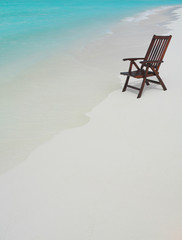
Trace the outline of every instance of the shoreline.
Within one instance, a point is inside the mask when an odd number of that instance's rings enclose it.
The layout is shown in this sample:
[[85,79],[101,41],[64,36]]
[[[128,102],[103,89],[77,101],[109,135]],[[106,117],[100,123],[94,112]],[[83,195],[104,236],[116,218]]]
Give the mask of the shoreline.
[[[89,120],[87,114],[91,109],[102,101],[113,91],[121,87],[118,78],[120,70],[127,67],[127,63],[123,63],[121,59],[129,54],[128,48],[133,55],[140,55],[144,49],[143,43],[147,46],[154,28],[163,33],[167,30],[165,26],[158,26],[156,21],[162,21],[165,25],[167,20],[172,21],[175,17],[171,12],[180,6],[174,6],[167,9],[161,9],[163,14],[153,14],[143,21],[130,24],[123,20],[114,26],[113,24],[112,34],[108,34],[91,41],[82,47],[78,45],[62,56],[62,52],[57,51],[56,55],[49,56],[49,59],[42,61],[17,77],[15,81],[2,86],[0,94],[2,99],[0,107],[3,117],[1,126],[1,130],[3,138],[0,143],[1,147],[1,172],[4,172],[25,160],[28,156],[37,146],[50,139],[57,133],[66,129],[71,129],[86,124]],[[143,33],[142,38],[138,37],[132,40],[134,36],[138,34],[137,31]],[[123,28],[125,31],[125,37],[122,33]],[[145,27],[150,23],[150,28]],[[130,31],[127,30],[128,26],[130,27]]]
[[[181,191],[182,187],[181,163],[182,155],[181,145],[182,139],[182,111],[181,106],[182,98],[180,90],[180,67],[174,63],[174,59],[180,59],[182,36],[181,26],[182,22],[182,9],[175,10],[179,18],[169,24],[169,32],[173,37],[160,72],[168,89],[165,93],[161,88],[152,86],[145,90],[141,100],[136,100],[136,91],[127,91],[121,94],[121,89],[114,91],[91,111],[86,115],[91,120],[83,126],[63,131],[39,147],[31,153],[26,161],[0,176],[0,190],[1,194],[0,215],[0,238],[9,240],[58,239],[82,240],[89,239],[99,240],[124,239],[129,240],[133,239],[140,240],[150,239],[171,240],[180,240],[182,235]],[[133,51],[134,45],[129,53],[134,56]]]

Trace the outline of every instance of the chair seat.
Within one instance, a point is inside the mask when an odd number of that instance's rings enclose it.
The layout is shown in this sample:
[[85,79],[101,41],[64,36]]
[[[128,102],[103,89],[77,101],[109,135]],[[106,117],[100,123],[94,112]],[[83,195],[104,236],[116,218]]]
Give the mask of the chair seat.
[[[136,78],[143,78],[145,75],[145,70],[141,69],[136,71],[131,71],[131,73],[127,72],[122,72],[119,74],[129,76]],[[147,77],[154,76],[156,75],[153,73],[154,72],[148,71]]]

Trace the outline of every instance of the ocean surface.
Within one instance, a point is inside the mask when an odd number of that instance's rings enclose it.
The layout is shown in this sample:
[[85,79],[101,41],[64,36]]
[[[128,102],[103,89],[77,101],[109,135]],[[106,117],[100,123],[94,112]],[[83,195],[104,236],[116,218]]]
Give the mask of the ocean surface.
[[[2,73],[5,65],[16,62],[19,60],[24,59],[24,64],[40,58],[46,55],[46,53],[57,47],[61,47],[64,49],[74,42],[80,39],[84,39],[93,33],[98,34],[102,34],[108,31],[107,27],[107,23],[117,21],[122,18],[143,10],[163,5],[172,5],[182,3],[182,0],[111,0],[113,1],[107,0],[0,0],[0,68]],[[0,78],[0,82],[5,81],[7,77],[3,76],[3,80]]]

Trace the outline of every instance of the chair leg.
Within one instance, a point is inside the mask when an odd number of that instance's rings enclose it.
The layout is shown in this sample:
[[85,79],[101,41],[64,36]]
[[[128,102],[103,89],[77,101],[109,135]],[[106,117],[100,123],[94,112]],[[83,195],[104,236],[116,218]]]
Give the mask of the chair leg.
[[160,83],[161,84],[164,91],[167,90],[167,89],[164,83],[158,74],[156,74],[156,76],[158,79]]
[[155,74],[159,81],[164,91],[167,90],[167,89],[165,85],[159,75],[157,71],[152,67],[151,68]]
[[125,92],[129,81],[130,76],[127,76],[124,86],[122,92]]
[[143,80],[139,93],[137,97],[138,98],[140,98],[142,94],[146,81],[146,76]]
[[147,67],[146,70],[145,75],[143,79],[143,81],[141,87],[139,91],[139,93],[137,97],[138,98],[140,98],[142,94],[143,90],[147,80],[146,80],[148,72],[149,67]]

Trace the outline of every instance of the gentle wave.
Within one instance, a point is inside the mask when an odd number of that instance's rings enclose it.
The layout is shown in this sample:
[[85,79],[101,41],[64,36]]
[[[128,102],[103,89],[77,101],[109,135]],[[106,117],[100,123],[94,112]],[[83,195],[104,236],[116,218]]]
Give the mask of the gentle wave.
[[131,22],[139,22],[143,21],[147,19],[152,15],[154,15],[161,11],[162,10],[167,10],[173,8],[172,6],[163,6],[165,7],[161,7],[145,11],[136,15],[136,16],[131,17],[127,17],[122,20],[122,21]]

